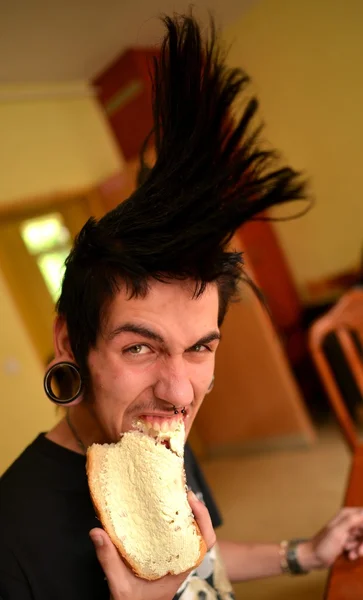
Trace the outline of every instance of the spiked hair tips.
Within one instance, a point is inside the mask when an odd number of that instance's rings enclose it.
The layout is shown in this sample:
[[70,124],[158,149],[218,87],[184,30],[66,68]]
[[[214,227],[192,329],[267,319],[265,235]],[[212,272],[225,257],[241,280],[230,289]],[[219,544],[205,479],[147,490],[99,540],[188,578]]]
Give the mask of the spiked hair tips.
[[229,243],[237,228],[263,211],[273,206],[304,198],[305,188],[301,175],[288,167],[277,166],[276,153],[265,148],[260,141],[260,130],[254,124],[258,103],[254,97],[246,100],[242,116],[236,121],[231,117],[235,102],[248,86],[249,78],[242,70],[228,68],[212,22],[209,38],[204,39],[196,21],[192,16],[164,17],[166,32],[159,59],[154,64],[153,87],[154,138],[157,154],[156,162],[133,195],[98,221],[90,219],[81,231],[66,262],[66,270],[57,311],[66,318],[73,351],[79,362],[96,340],[102,307],[123,284],[131,295],[146,295],[150,280],[192,279],[196,285],[196,294],[202,293],[207,283],[216,282],[219,286],[221,303],[220,322],[243,274],[241,254],[229,250]]

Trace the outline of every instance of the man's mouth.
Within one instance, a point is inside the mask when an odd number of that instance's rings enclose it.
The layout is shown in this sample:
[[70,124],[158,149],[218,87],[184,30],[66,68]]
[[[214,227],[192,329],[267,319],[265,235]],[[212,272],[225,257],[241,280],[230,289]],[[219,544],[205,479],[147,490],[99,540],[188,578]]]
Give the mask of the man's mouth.
[[134,430],[138,431],[155,439],[155,443],[160,443],[180,456],[183,456],[183,448],[185,440],[185,435],[184,418],[182,415],[174,416],[167,418],[165,416],[141,415],[133,424]]

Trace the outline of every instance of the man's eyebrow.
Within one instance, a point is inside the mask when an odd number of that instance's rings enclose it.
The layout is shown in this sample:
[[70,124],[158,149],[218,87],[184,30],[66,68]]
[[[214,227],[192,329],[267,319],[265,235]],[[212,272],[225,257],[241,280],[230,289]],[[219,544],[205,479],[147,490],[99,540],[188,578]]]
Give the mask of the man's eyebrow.
[[133,333],[152,340],[156,341],[160,343],[165,344],[165,342],[161,335],[152,330],[147,327],[139,325],[132,323],[126,323],[117,327],[109,334],[108,338],[113,339],[119,334],[124,332],[129,333]]
[[219,331],[212,331],[201,338],[194,344],[190,347],[192,348],[199,345],[203,345],[213,342],[211,341],[219,340],[221,339],[221,335]]
[[[133,323],[126,323],[116,327],[109,335],[108,338],[112,340],[119,334],[124,332],[129,333],[133,333],[142,337],[156,341],[166,346],[165,341],[161,335],[149,328],[144,326]],[[213,341],[221,339],[221,335],[219,331],[212,331],[201,338],[190,347],[192,348],[196,346],[207,344]]]

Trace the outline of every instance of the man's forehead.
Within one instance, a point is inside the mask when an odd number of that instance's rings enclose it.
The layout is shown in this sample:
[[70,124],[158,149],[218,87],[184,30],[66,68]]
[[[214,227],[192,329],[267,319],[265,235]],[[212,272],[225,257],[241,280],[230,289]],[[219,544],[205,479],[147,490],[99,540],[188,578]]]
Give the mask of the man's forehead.
[[216,283],[208,284],[202,294],[195,296],[195,283],[188,281],[174,281],[167,283],[153,281],[149,286],[146,296],[131,297],[122,286],[106,309],[103,316],[103,329],[109,331],[119,324],[120,320],[139,319],[147,321],[150,319],[166,323],[167,319],[177,323],[182,319],[189,322],[194,319],[198,319],[203,328],[203,321],[206,327],[216,326],[218,319],[218,289]]

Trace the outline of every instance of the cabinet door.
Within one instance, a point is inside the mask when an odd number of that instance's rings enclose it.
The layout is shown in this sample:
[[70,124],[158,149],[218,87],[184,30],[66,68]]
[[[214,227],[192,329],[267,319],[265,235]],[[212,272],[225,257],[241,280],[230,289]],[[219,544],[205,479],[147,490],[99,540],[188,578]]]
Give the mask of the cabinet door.
[[240,228],[238,235],[242,247],[245,253],[246,262],[252,267],[257,282],[265,294],[276,325],[283,330],[287,330],[300,321],[302,309],[295,283],[273,227],[270,223],[262,221],[252,221]]
[[[300,391],[292,372],[284,349],[267,312],[255,295],[245,284],[240,287],[240,301],[231,305],[221,329],[222,339],[216,355],[215,381],[213,389],[206,397],[196,419],[196,427],[208,455],[217,455],[242,451],[261,450],[299,445],[307,445],[315,439],[315,431],[307,411]],[[239,234],[232,241],[231,246],[239,250],[244,249]],[[257,276],[249,266],[249,274],[253,280],[258,282]]]

